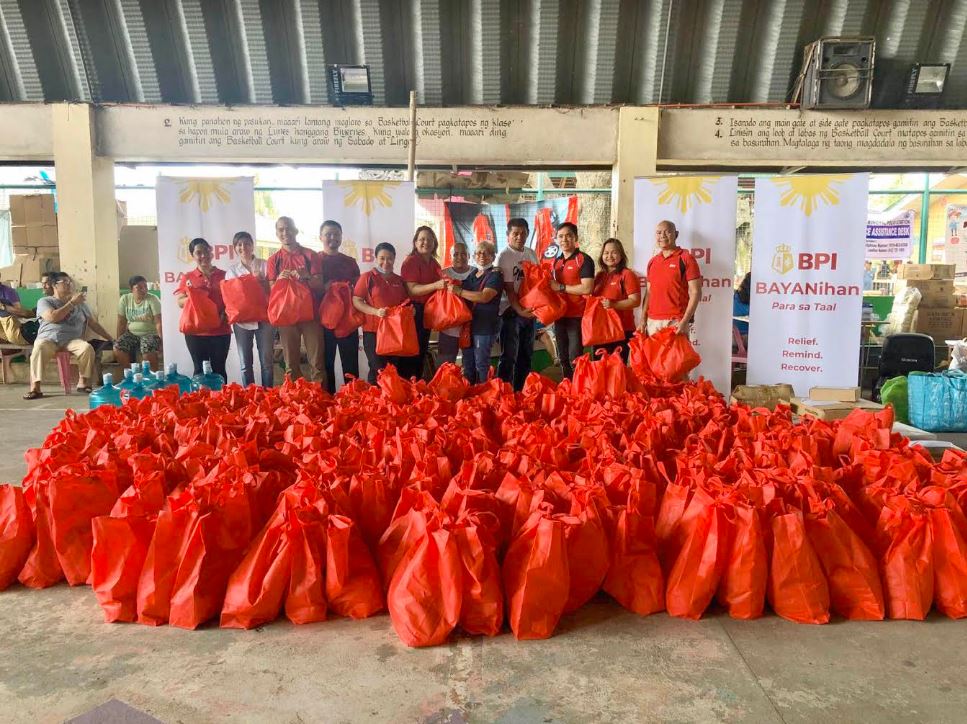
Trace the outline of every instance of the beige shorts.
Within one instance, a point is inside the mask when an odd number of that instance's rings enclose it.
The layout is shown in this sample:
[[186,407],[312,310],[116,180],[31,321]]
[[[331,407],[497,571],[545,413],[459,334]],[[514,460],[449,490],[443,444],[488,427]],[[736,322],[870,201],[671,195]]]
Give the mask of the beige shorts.
[[[647,333],[649,336],[664,328],[678,326],[679,319],[653,319],[649,318],[646,325]],[[696,341],[694,324],[689,324],[689,331],[688,335],[690,342],[694,345]]]

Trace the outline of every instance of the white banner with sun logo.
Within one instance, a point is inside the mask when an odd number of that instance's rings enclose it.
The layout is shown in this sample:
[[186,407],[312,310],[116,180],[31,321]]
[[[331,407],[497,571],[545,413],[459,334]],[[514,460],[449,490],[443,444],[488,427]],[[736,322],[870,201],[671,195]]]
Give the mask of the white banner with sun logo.
[[790,383],[798,396],[806,396],[812,386],[847,387],[857,385],[867,218],[868,174],[790,176],[756,179],[755,212],[752,249],[752,284],[748,360],[748,383],[753,384]]
[[[180,310],[174,296],[183,275],[197,266],[188,252],[189,241],[197,237],[205,238],[213,247],[213,265],[226,271],[236,257],[231,243],[235,233],[242,230],[255,232],[254,181],[251,177],[225,178],[183,178],[158,176],[156,187],[158,245],[163,327],[164,363],[176,362],[180,373],[192,376],[193,366],[183,336],[179,331]],[[241,382],[239,361],[233,338],[227,362],[229,381]],[[259,379],[260,370],[257,352],[255,358],[255,378]]]
[[[412,237],[416,225],[415,216],[416,212],[415,189],[413,182],[393,182],[373,180],[356,181],[324,181],[322,185],[323,218],[337,220],[343,228],[341,251],[355,258],[363,274],[374,267],[374,248],[383,241],[392,244],[396,250],[395,273],[399,273],[402,261],[412,248]],[[359,365],[361,378],[365,379],[368,373],[368,364],[362,351],[360,335]],[[336,380],[343,380],[340,360],[337,355]]]
[[702,297],[696,313],[693,340],[703,361],[695,373],[709,379],[721,393],[728,393],[731,388],[732,301],[735,247],[737,176],[665,176],[635,179],[634,269],[643,277],[649,260],[656,254],[655,229],[661,221],[672,221],[679,232],[678,245],[689,250],[697,261],[703,280]]

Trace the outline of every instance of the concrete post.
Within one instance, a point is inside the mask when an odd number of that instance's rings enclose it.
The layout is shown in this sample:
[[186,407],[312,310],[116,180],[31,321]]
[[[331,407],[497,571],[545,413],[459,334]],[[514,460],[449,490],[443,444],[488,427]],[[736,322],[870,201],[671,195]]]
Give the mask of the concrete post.
[[62,270],[71,274],[78,286],[88,286],[87,301],[107,331],[115,333],[119,287],[118,236],[113,159],[97,157],[94,107],[86,104],[58,103],[51,105],[53,145],[58,204],[58,236]]
[[616,160],[612,171],[612,191],[611,224],[612,235],[621,240],[632,261],[639,268],[646,260],[635,260],[633,256],[634,244],[634,178],[656,174],[658,146],[658,132],[660,111],[659,107],[621,107],[619,113]]

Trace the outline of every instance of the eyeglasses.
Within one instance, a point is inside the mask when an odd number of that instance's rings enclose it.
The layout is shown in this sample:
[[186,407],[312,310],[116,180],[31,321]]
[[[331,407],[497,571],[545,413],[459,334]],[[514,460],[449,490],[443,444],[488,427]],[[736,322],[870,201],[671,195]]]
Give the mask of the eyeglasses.
[[68,286],[72,284],[72,281],[70,280],[61,279],[56,282],[54,282],[53,286],[59,285],[63,285]]

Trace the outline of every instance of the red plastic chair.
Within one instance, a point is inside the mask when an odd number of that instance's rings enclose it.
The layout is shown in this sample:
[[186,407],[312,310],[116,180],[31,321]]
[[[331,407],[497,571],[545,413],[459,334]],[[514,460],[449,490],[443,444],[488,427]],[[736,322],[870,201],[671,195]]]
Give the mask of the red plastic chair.
[[60,381],[66,395],[70,395],[72,386],[71,381],[71,356],[70,352],[64,351],[56,353],[56,360]]
[[735,323],[733,323],[733,339],[736,351],[732,356],[732,364],[747,365],[747,350],[741,335]]

